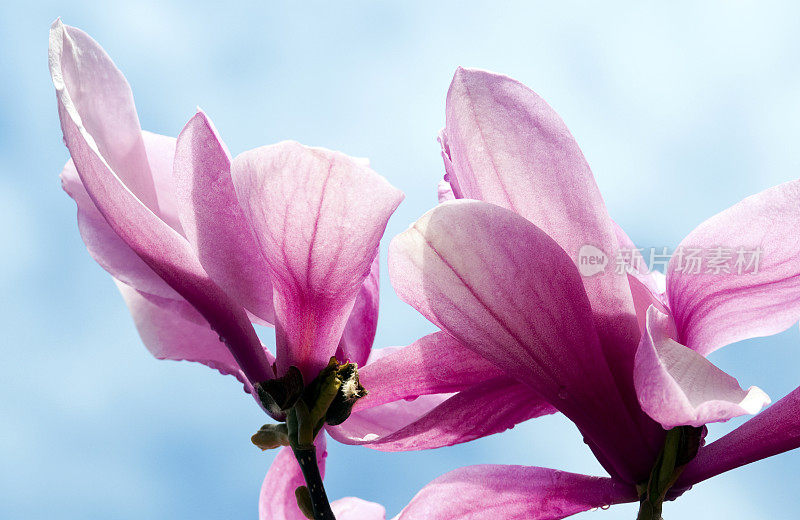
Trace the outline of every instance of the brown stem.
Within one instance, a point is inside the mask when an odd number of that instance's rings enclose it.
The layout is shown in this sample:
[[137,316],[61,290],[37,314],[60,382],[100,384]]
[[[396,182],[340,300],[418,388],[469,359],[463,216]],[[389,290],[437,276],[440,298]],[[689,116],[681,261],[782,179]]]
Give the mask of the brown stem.
[[317,462],[316,457],[316,449],[313,445],[309,448],[293,448],[294,454],[299,464],[305,480],[309,493],[314,516],[314,520],[336,520],[327,497]]

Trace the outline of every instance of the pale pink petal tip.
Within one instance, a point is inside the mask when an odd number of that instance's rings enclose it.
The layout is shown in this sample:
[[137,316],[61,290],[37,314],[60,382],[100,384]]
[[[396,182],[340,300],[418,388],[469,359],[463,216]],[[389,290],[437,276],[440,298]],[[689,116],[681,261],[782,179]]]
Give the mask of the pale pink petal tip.
[[674,340],[675,330],[670,317],[651,306],[647,314],[647,331],[643,336],[635,360],[634,380],[639,400],[643,410],[666,429],[686,425],[698,427],[713,422],[722,422],[738,416],[757,413],[771,401],[761,389],[754,387],[743,390],[735,378],[722,371],[701,355]]

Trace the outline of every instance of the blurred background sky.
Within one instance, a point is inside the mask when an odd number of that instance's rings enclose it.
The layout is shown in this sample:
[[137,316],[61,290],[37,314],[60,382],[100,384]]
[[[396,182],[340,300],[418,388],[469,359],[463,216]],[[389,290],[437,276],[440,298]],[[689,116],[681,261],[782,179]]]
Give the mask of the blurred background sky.
[[[511,74],[538,92],[561,114],[587,156],[610,211],[640,246],[675,246],[695,225],[744,197],[798,176],[800,125],[800,8],[793,2],[662,3],[655,7],[629,3],[447,2],[226,2],[144,0],[137,2],[5,2],[0,9],[0,219],[3,249],[0,259],[0,355],[0,519],[256,519],[259,488],[273,456],[253,448],[248,439],[266,419],[235,381],[196,364],[156,361],[144,349],[112,280],[90,259],[78,235],[73,202],[61,191],[58,175],[68,155],[62,142],[47,64],[48,28],[57,16],[91,34],[107,51],[131,82],[143,129],[175,136],[199,105],[210,115],[233,153],[289,138],[370,158],[373,166],[408,196],[390,221],[381,254],[385,274],[385,244],[433,205],[442,167],[436,136],[444,121],[444,99],[453,72],[459,64]],[[384,454],[330,442],[327,484],[331,498],[353,495],[384,504],[391,518],[420,487],[443,472],[468,464],[497,463],[536,465],[603,475],[574,428],[562,417],[547,417],[479,442],[427,452]],[[699,485],[665,509],[666,518],[743,519],[795,519],[800,502],[797,475],[800,453],[790,453],[743,468]],[[759,385],[776,400],[800,384],[798,328],[780,335],[729,346],[710,357],[746,386]],[[397,298],[384,275],[377,346],[406,345],[434,328]],[[636,506],[619,506],[575,517],[601,520],[634,519]],[[741,421],[711,427],[713,439]]]

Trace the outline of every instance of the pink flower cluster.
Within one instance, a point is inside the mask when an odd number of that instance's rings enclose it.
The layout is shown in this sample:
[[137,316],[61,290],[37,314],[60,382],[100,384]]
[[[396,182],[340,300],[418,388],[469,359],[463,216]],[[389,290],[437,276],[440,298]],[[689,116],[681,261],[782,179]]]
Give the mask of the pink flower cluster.
[[[603,251],[638,250],[610,217],[581,151],[559,116],[528,87],[504,75],[458,68],[446,97],[446,126],[439,136],[446,175],[439,185],[439,203],[391,241],[387,266],[395,292],[441,330],[404,347],[372,350],[378,315],[378,247],[388,220],[404,196],[361,159],[288,141],[231,155],[206,113],[197,112],[176,138],[141,131],[129,84],[100,46],[85,33],[56,21],[51,29],[49,62],[64,139],[71,156],[61,175],[64,189],[78,204],[78,228],[90,254],[116,281],[147,348],[158,358],[195,361],[236,377],[275,420],[286,421],[286,414],[266,406],[258,386],[284,380],[294,366],[308,384],[332,358],[355,363],[367,396],[357,400],[344,423],[325,422],[315,439],[318,466],[324,471],[326,438],[386,451],[420,450],[467,442],[543,415],[561,413],[574,423],[608,475],[599,478],[537,467],[491,465],[465,467],[446,474],[424,487],[398,515],[399,520],[556,519],[597,507],[640,500],[644,518],[658,518],[662,502],[717,474],[800,446],[800,388],[723,437],[705,446],[704,425],[762,411],[771,400],[757,387],[745,388],[705,358],[712,351],[739,340],[782,332],[800,319],[800,181],[790,181],[748,198],[704,222],[677,246],[682,250],[709,249],[723,243],[761,252],[758,270],[750,273],[689,273],[673,260],[666,267],[666,282],[645,268],[630,269],[621,277],[610,269],[582,277],[575,261],[586,244]],[[261,519],[304,519],[295,491],[306,482],[289,446],[283,447],[264,481],[260,501]],[[381,505],[346,497],[331,503],[337,519],[385,519]],[[277,350],[273,356],[259,341],[252,323],[274,326]]]

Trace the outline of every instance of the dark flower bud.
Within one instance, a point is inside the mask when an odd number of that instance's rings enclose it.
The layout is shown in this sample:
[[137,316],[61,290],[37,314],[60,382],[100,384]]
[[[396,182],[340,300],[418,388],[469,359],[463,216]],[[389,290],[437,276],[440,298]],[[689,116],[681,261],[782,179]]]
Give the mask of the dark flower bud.
[[256,384],[255,389],[261,403],[271,416],[277,419],[285,417],[286,411],[293,406],[302,394],[304,386],[302,374],[297,367],[291,366],[283,377],[265,381]]
[[367,395],[367,391],[360,383],[356,364],[352,363],[346,363],[338,366],[337,373],[337,377],[340,382],[339,388],[328,409],[325,417],[328,424],[333,425],[337,425],[343,423],[350,415],[353,407],[357,400]]

